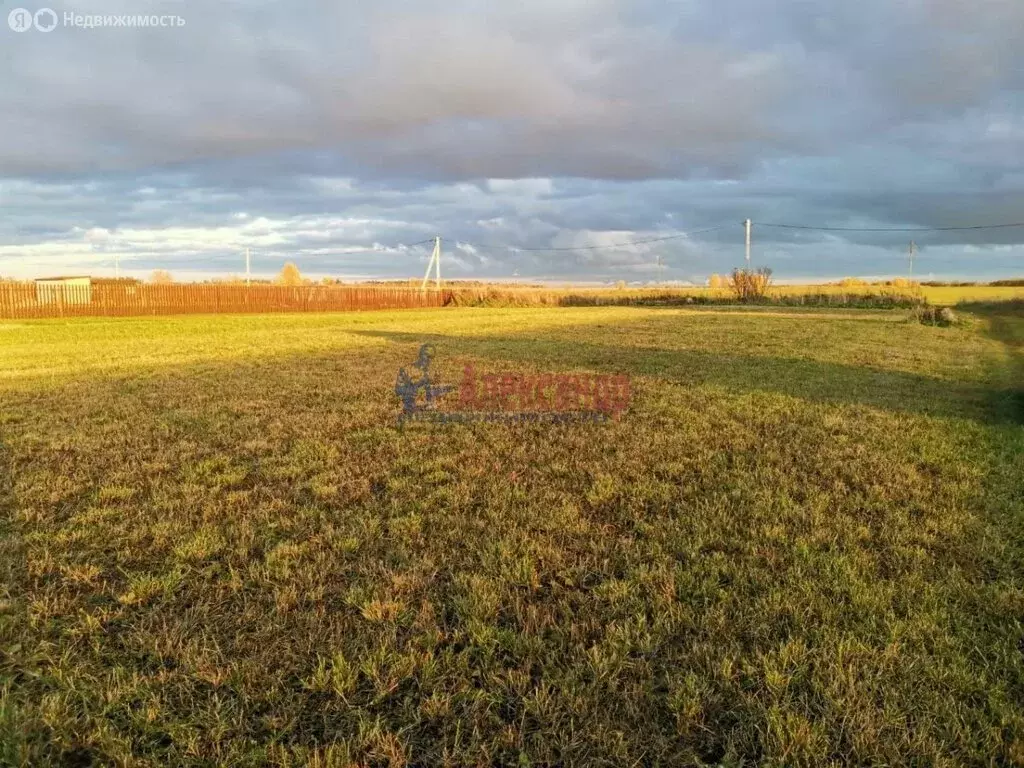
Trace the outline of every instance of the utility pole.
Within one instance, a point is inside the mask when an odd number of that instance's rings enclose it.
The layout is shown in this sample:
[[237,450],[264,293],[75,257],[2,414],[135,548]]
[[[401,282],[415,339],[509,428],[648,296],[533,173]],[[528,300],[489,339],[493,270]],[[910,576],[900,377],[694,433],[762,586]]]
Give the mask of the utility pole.
[[913,275],[914,261],[916,250],[916,243],[913,241],[911,241],[909,247],[909,278],[912,283],[913,279]]
[[441,273],[440,269],[441,251],[441,236],[436,236],[435,245],[436,256],[435,260],[436,270],[436,287],[439,292],[441,289]]
[[745,231],[745,240],[746,262],[747,270],[749,273],[751,266],[751,236],[752,222],[749,218],[744,221]]
[[437,290],[441,289],[440,259],[441,255],[441,237],[437,235],[434,239],[434,247],[421,287],[421,291],[426,291],[430,275],[432,269],[435,269],[435,283]]
[[115,266],[115,279],[119,279],[120,277],[119,257],[119,253],[115,252],[114,258]]
[[245,253],[246,265],[246,285],[250,285],[251,273],[251,268],[250,249],[248,246]]

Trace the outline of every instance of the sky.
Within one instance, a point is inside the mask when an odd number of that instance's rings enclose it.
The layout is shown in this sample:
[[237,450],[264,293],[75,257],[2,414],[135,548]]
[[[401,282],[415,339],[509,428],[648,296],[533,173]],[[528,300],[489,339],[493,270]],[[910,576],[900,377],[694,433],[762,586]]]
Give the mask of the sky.
[[[48,4],[58,25],[51,30],[11,28],[18,7],[35,14],[43,5],[6,1],[0,39],[0,276],[84,274],[145,276],[161,268],[184,280],[243,274],[248,247],[254,276],[270,276],[291,260],[308,276],[350,279],[421,277],[435,236],[442,236],[442,275],[450,279],[700,282],[745,263],[743,220],[752,219],[752,266],[770,266],[780,281],[907,276],[909,241],[918,244],[913,276],[923,279],[993,279],[1024,276],[1024,227],[912,232],[816,231],[765,226],[779,224],[855,229],[918,230],[1024,222],[1024,6],[1020,0],[779,0],[453,0],[295,1],[100,0]],[[171,20],[163,25],[129,26],[113,20],[145,14]]]

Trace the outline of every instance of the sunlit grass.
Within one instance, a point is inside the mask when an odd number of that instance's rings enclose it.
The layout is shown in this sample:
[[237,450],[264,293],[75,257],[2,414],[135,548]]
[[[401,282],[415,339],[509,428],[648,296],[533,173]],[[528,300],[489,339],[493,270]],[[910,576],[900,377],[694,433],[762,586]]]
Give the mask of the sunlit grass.
[[[445,311],[8,323],[0,328],[0,503],[5,505],[0,542],[0,764],[282,764],[1009,764],[1024,761],[1022,629],[1024,429],[1020,410],[1022,321],[1018,316],[981,315],[950,329],[907,322],[903,312],[608,309]],[[629,373],[635,400],[621,422],[602,425],[487,425],[396,428],[395,374],[427,340],[437,347],[437,371],[451,384],[468,361],[480,371]]]
[[[851,280],[841,284],[813,284],[803,285],[775,284],[767,292],[768,300],[805,299],[808,304],[822,304],[830,300],[847,302],[855,306],[870,297],[887,297],[893,300],[917,300],[940,306],[951,306],[963,302],[1024,300],[1024,286],[930,286],[902,281],[897,286]],[[500,306],[503,300],[524,305],[541,304],[557,305],[561,301],[600,301],[612,303],[651,302],[691,298],[696,302],[726,303],[736,298],[727,287],[681,286],[670,284],[661,285],[609,287],[533,287],[513,284],[471,287],[460,290],[468,297],[493,296],[491,306]]]

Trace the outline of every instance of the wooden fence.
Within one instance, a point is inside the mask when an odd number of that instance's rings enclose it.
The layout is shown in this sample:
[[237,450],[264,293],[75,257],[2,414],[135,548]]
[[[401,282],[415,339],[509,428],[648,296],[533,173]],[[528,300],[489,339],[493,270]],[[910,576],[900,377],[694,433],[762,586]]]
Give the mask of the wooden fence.
[[451,303],[452,291],[370,286],[300,286],[185,284],[163,285],[138,284],[44,285],[17,283],[0,283],[0,318],[42,318],[230,313],[307,312],[371,310],[442,307]]

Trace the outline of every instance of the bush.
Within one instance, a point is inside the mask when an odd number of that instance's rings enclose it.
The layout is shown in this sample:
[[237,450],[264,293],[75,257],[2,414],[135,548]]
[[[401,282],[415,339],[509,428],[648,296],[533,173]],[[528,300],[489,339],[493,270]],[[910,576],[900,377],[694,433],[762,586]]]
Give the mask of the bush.
[[766,267],[762,267],[755,271],[744,269],[734,269],[729,282],[729,287],[737,299],[743,302],[759,301],[764,299],[771,284],[772,270]]
[[869,309],[907,309],[920,306],[925,302],[922,297],[907,293],[895,292],[876,293],[868,291],[860,293],[855,292],[833,293],[824,292],[800,294],[784,294],[766,298],[763,303],[785,306],[803,306]]
[[957,324],[958,320],[954,312],[947,307],[933,307],[926,306],[916,308],[911,314],[911,319],[917,322],[928,325],[943,327],[948,327]]
[[916,282],[906,278],[899,277],[885,283],[885,285],[899,289],[913,289],[919,287],[920,284]]

